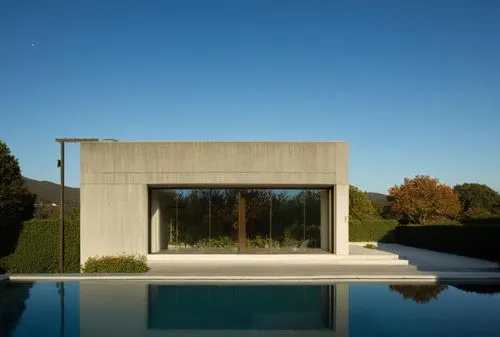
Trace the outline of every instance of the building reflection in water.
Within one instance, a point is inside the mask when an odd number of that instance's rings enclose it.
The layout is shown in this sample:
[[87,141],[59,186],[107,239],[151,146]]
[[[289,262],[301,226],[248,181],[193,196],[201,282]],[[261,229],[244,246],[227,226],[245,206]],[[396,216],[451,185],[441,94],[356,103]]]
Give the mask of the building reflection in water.
[[184,336],[192,334],[198,336],[231,336],[235,335],[270,336],[280,335],[307,336],[348,336],[349,291],[348,284],[341,284],[322,286],[282,286],[254,285],[250,286],[230,285],[226,286],[196,285],[174,285],[148,284],[136,282],[81,282],[80,287],[80,331],[82,337],[105,336]]

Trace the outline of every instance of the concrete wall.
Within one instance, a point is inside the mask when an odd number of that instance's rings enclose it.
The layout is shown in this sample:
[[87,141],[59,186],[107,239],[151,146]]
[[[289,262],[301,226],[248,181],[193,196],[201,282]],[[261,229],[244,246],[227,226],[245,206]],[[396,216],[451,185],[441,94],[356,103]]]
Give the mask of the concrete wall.
[[[348,151],[346,142],[89,142],[81,144],[81,261],[84,262],[89,256],[124,253],[144,255],[148,253],[148,232],[149,220],[148,197],[148,186],[242,186],[292,187],[296,186],[325,187],[338,184],[348,186]],[[338,211],[349,203],[342,200],[336,207]],[[335,247],[343,246],[337,242]]]
[[334,186],[333,193],[333,241],[333,251],[339,255],[349,255],[349,184],[339,184]]
[[329,239],[329,235],[331,231],[331,227],[330,224],[331,220],[329,216],[330,200],[330,195],[329,197],[330,191],[328,190],[321,190],[320,195],[320,238],[321,242],[320,243],[320,248],[324,250],[329,250],[329,246],[330,244]]
[[148,246],[148,191],[146,185],[124,184],[107,185],[103,184],[81,184],[81,203],[80,254],[82,263],[92,256],[113,255],[125,253],[130,254],[147,254]]
[[162,194],[162,190],[152,190],[150,197],[150,209],[151,223],[150,240],[151,238],[150,251],[153,253],[162,250],[166,249],[168,244],[167,239],[168,241],[167,230],[168,232],[166,219],[167,217],[167,213],[165,209],[165,199]]

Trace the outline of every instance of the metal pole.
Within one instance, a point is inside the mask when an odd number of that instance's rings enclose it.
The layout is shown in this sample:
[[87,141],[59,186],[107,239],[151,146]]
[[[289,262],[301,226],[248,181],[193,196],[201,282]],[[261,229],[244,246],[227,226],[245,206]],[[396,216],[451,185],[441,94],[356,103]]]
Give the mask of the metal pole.
[[64,273],[64,215],[65,207],[64,202],[65,204],[64,189],[65,185],[64,176],[64,164],[65,160],[64,155],[64,148],[65,146],[64,141],[61,141],[60,167],[60,182],[61,186],[60,197],[60,251],[60,273]]
[[[65,146],[65,142],[73,143],[90,142],[96,142],[100,140],[96,138],[56,138],[56,142],[59,142],[61,146],[60,151],[60,158],[58,161],[58,166],[60,169],[60,186],[61,188],[60,195],[60,255],[59,268],[61,273],[64,273],[64,234],[65,202],[64,191],[65,193],[65,185],[64,178],[65,170],[64,166],[65,162],[64,154]],[[117,141],[113,140],[109,139],[109,141]]]

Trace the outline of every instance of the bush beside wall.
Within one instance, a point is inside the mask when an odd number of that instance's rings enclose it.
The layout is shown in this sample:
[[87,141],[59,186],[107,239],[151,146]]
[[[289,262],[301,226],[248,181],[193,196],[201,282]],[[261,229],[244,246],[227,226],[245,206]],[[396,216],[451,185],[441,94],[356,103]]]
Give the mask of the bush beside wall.
[[395,231],[395,235],[397,243],[421,248],[484,259],[500,262],[500,226],[486,226],[438,225],[420,226],[413,225],[409,226],[398,226]]
[[365,220],[351,220],[349,224],[349,242],[369,242],[373,241],[378,242],[390,242],[394,241],[393,233],[394,229],[398,226],[398,222],[396,220],[374,219],[369,219]]
[[[58,219],[33,219],[23,223],[17,246],[12,254],[4,257],[0,258],[0,269],[4,269],[10,273],[59,273],[59,268],[60,240]],[[70,273],[78,273],[80,270],[80,234],[79,221],[76,219],[68,219],[65,223],[65,272]]]
[[147,272],[149,269],[147,265],[145,257],[138,257],[130,255],[125,255],[121,256],[106,256],[89,258],[85,263],[82,269],[82,272],[87,273],[140,273]]

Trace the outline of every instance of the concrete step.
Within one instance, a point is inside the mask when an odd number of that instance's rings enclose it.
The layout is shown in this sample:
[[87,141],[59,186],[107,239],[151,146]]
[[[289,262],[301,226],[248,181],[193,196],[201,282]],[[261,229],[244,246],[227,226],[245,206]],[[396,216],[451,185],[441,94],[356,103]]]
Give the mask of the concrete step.
[[340,256],[331,254],[303,255],[296,254],[270,255],[259,255],[255,254],[251,255],[232,255],[228,254],[224,255],[200,255],[162,254],[154,254],[146,256],[148,263],[181,264],[227,264],[231,265],[236,264],[241,265],[248,264],[252,265],[257,264],[264,264],[309,265],[313,264],[330,265],[408,265],[408,260],[400,259],[395,254],[359,255],[354,255]]
[[[303,263],[289,262],[280,264],[282,265],[297,266],[315,265],[344,266],[408,266],[409,262],[406,260],[355,260],[344,261],[339,260],[335,261],[330,261]],[[203,262],[204,265],[219,266],[226,266],[237,265],[241,266],[270,265],[275,265],[277,263],[257,261],[250,262]],[[165,265],[183,265],[187,266],[190,265],[195,266],[201,264],[194,262],[184,262],[176,261],[178,262],[156,261],[147,261],[148,266]]]
[[259,261],[284,262],[293,260],[295,262],[303,261],[306,262],[315,261],[352,260],[396,260],[400,258],[397,254],[387,253],[382,254],[366,255],[351,254],[349,255],[322,254],[151,254],[147,255],[147,261],[175,261],[179,260],[184,262],[189,261],[199,262],[208,261],[236,261],[240,262],[249,261]]

